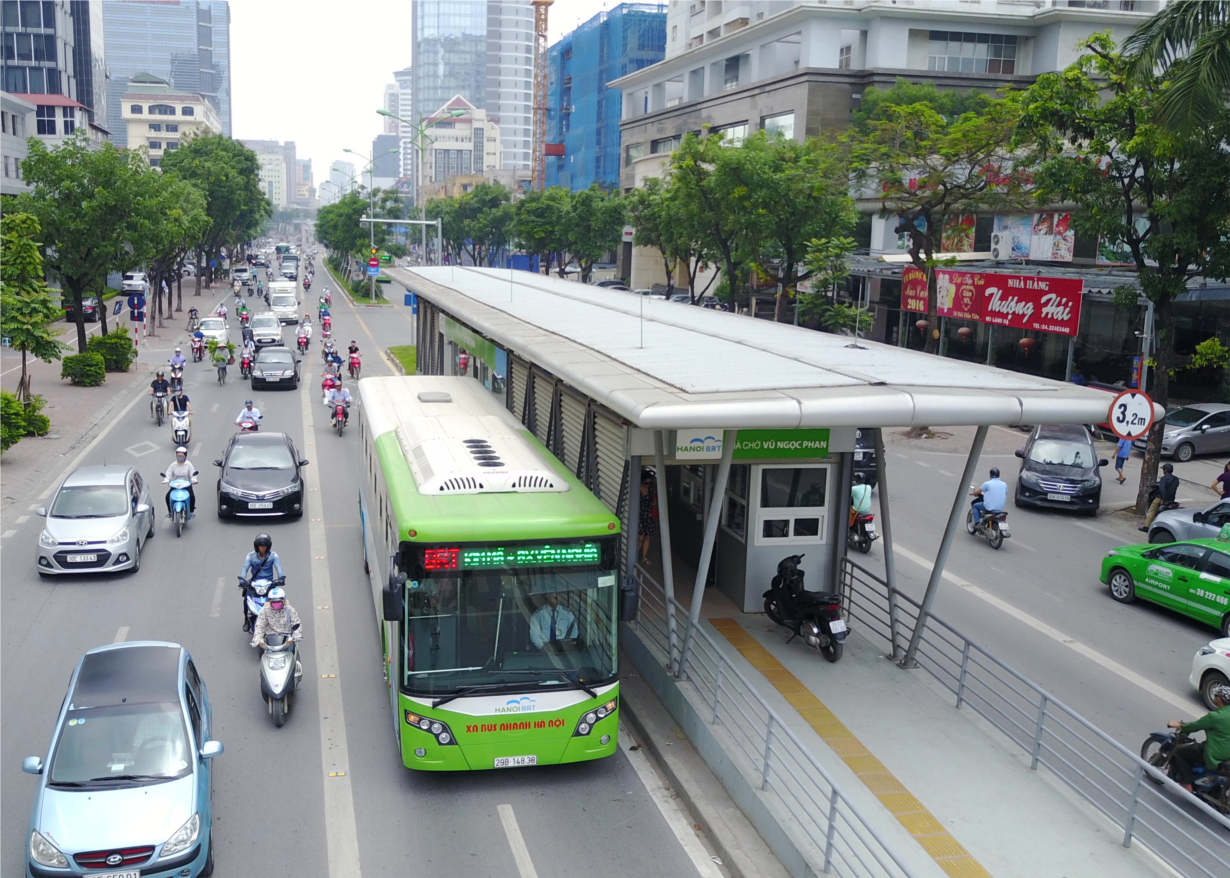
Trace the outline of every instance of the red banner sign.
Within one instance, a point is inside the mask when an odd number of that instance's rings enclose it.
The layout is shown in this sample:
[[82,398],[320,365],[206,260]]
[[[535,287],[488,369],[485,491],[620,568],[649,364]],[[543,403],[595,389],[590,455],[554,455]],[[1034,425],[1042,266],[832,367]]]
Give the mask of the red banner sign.
[[1047,332],[1073,336],[1078,331],[1084,282],[1078,279],[978,272],[947,269],[936,269],[938,315],[1027,330]]
[[906,311],[926,314],[927,310],[927,281],[925,272],[914,266],[904,266],[902,275],[901,310]]

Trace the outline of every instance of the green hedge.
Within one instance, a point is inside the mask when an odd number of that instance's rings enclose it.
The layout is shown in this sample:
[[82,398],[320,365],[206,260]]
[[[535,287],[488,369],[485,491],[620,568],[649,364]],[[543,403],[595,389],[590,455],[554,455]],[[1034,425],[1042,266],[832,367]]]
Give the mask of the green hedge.
[[26,436],[38,436],[46,434],[50,428],[49,418],[40,413],[46,401],[40,396],[33,397],[25,407],[15,396],[7,391],[0,391],[0,451],[6,450]]
[[136,356],[136,351],[134,343],[125,327],[119,327],[108,334],[91,337],[87,343],[87,351],[101,355],[104,362],[105,372],[124,372],[128,370]]
[[75,384],[83,386],[99,386],[105,381],[105,363],[102,354],[87,351],[81,354],[66,356],[62,359],[62,366],[61,379],[68,378]]

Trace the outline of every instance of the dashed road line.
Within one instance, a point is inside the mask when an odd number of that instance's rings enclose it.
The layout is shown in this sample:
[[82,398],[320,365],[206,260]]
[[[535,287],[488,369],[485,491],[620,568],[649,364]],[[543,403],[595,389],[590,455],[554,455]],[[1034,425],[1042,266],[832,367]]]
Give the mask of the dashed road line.
[[23,515],[16,518],[15,521],[16,524],[23,524],[30,519],[30,515]]
[[15,535],[16,531],[15,529],[9,529],[0,534],[0,538],[7,538]]
[[117,644],[126,641],[129,631],[129,626],[122,626],[119,627],[113,640],[113,644]]
[[520,830],[511,804],[499,804],[497,809],[516,864],[520,878],[538,878],[538,874],[532,862],[523,836]]
[[226,577],[220,575],[217,579],[210,614],[211,618],[219,618],[221,611],[221,607],[224,595]]

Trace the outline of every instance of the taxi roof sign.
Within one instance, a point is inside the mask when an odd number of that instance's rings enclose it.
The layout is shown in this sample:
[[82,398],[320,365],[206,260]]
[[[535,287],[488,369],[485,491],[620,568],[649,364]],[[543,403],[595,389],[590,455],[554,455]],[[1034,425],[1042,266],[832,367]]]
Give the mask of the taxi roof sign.
[[1223,525],[1219,531],[1217,538],[1220,541],[1230,541],[1230,523],[1228,523]]

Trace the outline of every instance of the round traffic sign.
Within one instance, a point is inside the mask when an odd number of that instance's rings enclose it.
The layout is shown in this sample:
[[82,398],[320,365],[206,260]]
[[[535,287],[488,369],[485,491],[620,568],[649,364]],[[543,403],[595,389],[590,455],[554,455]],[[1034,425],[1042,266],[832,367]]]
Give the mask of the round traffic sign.
[[1122,439],[1134,440],[1145,436],[1153,425],[1154,419],[1154,407],[1151,398],[1144,392],[1130,388],[1118,394],[1111,403],[1109,422],[1112,431]]
[[378,258],[374,257],[370,257],[367,264],[371,267],[379,267],[379,262]]

